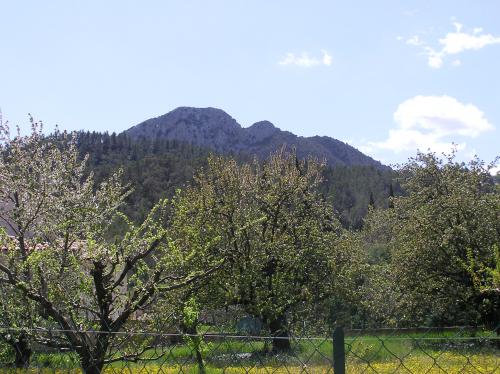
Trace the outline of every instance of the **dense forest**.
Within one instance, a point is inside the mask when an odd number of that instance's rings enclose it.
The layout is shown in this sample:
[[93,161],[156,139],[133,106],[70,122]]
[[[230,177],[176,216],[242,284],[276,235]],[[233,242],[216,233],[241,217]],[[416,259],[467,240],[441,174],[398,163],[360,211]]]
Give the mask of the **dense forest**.
[[[81,155],[89,154],[89,167],[95,174],[97,181],[102,181],[119,168],[123,168],[124,178],[133,187],[133,193],[129,196],[126,211],[137,220],[141,220],[149,210],[160,198],[173,196],[176,190],[190,183],[196,170],[207,165],[207,156],[213,153],[212,149],[200,147],[186,142],[161,138],[132,137],[126,133],[114,134],[91,132],[79,132],[77,136],[77,145]],[[388,207],[389,196],[400,195],[402,191],[396,173],[388,168],[379,168],[373,165],[355,165],[351,166],[341,165],[331,167],[327,165],[323,172],[324,181],[320,189],[325,198],[331,202],[338,213],[344,227],[359,229],[370,205],[374,207]],[[226,154],[242,162],[249,161],[254,157],[246,153]]]

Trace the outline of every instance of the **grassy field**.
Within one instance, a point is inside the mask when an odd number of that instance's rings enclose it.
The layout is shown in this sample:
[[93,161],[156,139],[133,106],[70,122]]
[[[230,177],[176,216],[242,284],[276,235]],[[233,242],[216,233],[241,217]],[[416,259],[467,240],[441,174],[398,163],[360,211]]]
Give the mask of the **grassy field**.
[[[449,333],[436,333],[396,335],[377,335],[347,336],[345,340],[347,357],[347,373],[500,373],[500,351],[491,341],[492,336],[486,333],[470,335]],[[285,354],[271,354],[268,349],[270,342],[260,339],[226,337],[222,339],[208,339],[201,347],[206,373],[332,373],[332,359],[333,348],[331,339],[299,339],[293,341],[292,350]],[[106,367],[103,373],[195,373],[199,371],[192,349],[189,345],[179,344],[175,345],[159,345],[157,349],[147,351],[143,357],[151,360],[144,362],[116,362]],[[40,353],[33,356],[32,368],[23,372],[29,373],[80,373],[77,357],[71,354]],[[6,368],[0,372],[15,372]]]

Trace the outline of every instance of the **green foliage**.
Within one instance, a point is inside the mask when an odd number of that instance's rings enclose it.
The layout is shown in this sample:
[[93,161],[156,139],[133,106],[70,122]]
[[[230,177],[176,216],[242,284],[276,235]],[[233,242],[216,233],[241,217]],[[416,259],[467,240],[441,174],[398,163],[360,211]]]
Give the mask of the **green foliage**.
[[[175,190],[191,183],[196,170],[206,166],[208,157],[213,150],[201,148],[184,142],[168,140],[161,138],[134,138],[125,133],[116,134],[81,132],[77,134],[77,145],[81,155],[89,155],[89,169],[93,171],[98,182],[108,177],[118,168],[122,168],[124,177],[130,184],[133,190],[122,209],[128,216],[137,221],[142,220],[153,205],[160,199],[166,197],[170,198],[175,194]],[[385,207],[388,203],[388,196],[400,194],[401,190],[392,171],[369,166],[345,166],[337,165],[323,168],[323,181],[319,189],[333,205],[334,209],[339,213],[341,222],[345,227],[360,228],[368,209],[370,193],[373,195],[375,207]],[[243,154],[233,155],[239,163],[252,161],[251,156]]]
[[136,139],[132,138],[125,133],[117,134],[81,132],[76,134],[76,141],[81,157],[88,155],[88,170],[94,173],[96,181],[99,182],[109,177],[120,167],[123,171],[123,179],[129,183],[132,190],[121,209],[133,220],[137,222],[143,220],[147,213],[159,199],[172,197],[176,190],[192,180],[193,172],[206,163],[209,151],[181,142],[158,139],[153,140],[142,138]]
[[[490,168],[476,158],[467,164],[457,163],[453,153],[444,162],[434,154],[419,154],[403,166],[400,171],[404,177],[404,187],[407,195],[392,198],[393,207],[384,211],[378,210],[372,211],[368,218],[363,235],[368,249],[373,254],[374,248],[384,248],[382,259],[375,262],[370,283],[379,287],[367,287],[368,302],[373,302],[372,307],[379,306],[379,315],[398,323],[471,324],[485,322],[494,326],[499,323],[500,308],[498,287],[495,282],[498,263],[497,248],[500,238],[500,190],[493,182],[489,172]],[[392,311],[388,311],[384,303],[393,306]],[[383,295],[377,300],[377,291]]]
[[0,341],[0,362],[2,363],[9,362],[9,363],[14,361],[14,358],[15,354],[12,345],[5,342],[5,340],[11,337],[5,336]]
[[182,191],[175,197],[176,214],[172,222],[176,245],[187,248],[198,248],[202,251],[224,259],[222,270],[210,285],[209,295],[204,301],[229,305],[233,304],[241,306],[248,314],[262,319],[266,326],[275,334],[287,330],[286,318],[311,307],[315,303],[320,303],[333,295],[345,298],[352,288],[353,276],[357,256],[348,245],[341,226],[337,220],[330,205],[317,192],[322,179],[322,166],[313,160],[299,161],[294,154],[281,150],[262,163],[257,160],[240,165],[235,161],[213,156],[209,159],[207,168],[197,175],[193,186]]
[[498,245],[494,245],[493,247],[495,262],[496,264],[494,268],[489,268],[488,267],[487,272],[491,280],[491,283],[493,287],[500,288],[500,248]]
[[79,354],[83,367],[99,369],[112,351],[116,334],[100,335],[96,337],[80,331],[95,330],[105,332],[116,332],[127,328],[128,322],[148,306],[157,294],[170,292],[198,282],[215,269],[206,260],[204,268],[198,268],[190,260],[191,252],[179,250],[169,238],[167,229],[169,202],[162,198],[146,215],[142,222],[136,223],[120,211],[129,193],[122,183],[122,172],[118,171],[96,184],[92,173],[87,171],[88,156],[81,159],[75,143],[76,135],[57,132],[49,137],[43,137],[40,123],[32,121],[31,135],[11,137],[8,127],[0,125],[0,217],[9,230],[9,236],[4,232],[0,237],[0,287],[3,293],[11,296],[0,300],[0,309],[6,311],[3,317],[29,314],[31,323],[42,322],[65,331],[57,337],[41,334],[29,338],[41,343],[74,350]]
[[209,343],[205,343],[203,337],[198,333],[199,315],[199,306],[195,298],[191,296],[184,304],[182,310],[182,325],[187,335],[183,336],[184,341],[194,355],[198,365],[199,372],[205,372],[205,365],[203,355],[210,351],[213,346]]
[[187,328],[188,329],[192,329],[197,327],[199,316],[199,306],[194,297],[192,297],[184,304],[182,312],[183,312],[183,323]]
[[321,191],[332,203],[339,216],[341,223],[346,227],[352,229],[361,229],[364,218],[368,212],[370,206],[378,208],[386,208],[389,204],[389,197],[402,194],[401,188],[396,178],[397,174],[390,170],[381,170],[371,166],[339,166],[324,169],[324,180],[321,187]]

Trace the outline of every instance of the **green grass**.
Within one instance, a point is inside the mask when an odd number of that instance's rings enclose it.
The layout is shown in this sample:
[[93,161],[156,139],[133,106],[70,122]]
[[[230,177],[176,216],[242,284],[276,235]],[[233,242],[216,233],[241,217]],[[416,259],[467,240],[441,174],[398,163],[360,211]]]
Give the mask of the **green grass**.
[[[392,335],[346,336],[347,373],[462,373],[500,373],[500,351],[491,344],[484,343],[484,338],[492,336],[485,333],[470,335],[463,334],[458,340],[453,332],[416,333]],[[204,342],[201,348],[206,367],[206,373],[286,373],[321,373],[330,371],[333,347],[331,339],[293,340],[292,352],[275,355],[269,352],[269,342],[257,339],[239,339],[225,338],[221,341],[213,340]],[[141,362],[116,362],[107,366],[104,373],[122,372],[129,373],[174,373],[181,372],[195,374],[198,370],[192,349],[185,343],[160,347],[146,351],[142,357],[150,360]],[[32,361],[33,373],[58,373],[57,369],[67,373],[78,372],[78,356],[70,353],[39,353],[34,355]]]

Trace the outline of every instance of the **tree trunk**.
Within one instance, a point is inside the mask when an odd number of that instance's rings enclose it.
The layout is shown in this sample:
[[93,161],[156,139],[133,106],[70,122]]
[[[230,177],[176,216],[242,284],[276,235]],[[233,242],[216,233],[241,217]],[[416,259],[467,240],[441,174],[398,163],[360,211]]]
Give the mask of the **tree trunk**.
[[81,365],[84,373],[87,374],[101,374],[102,370],[104,366],[104,357],[102,357],[102,359],[98,357],[94,357],[91,355],[84,355],[81,359]]
[[84,350],[81,353],[79,352],[81,364],[83,370],[85,374],[101,374],[104,366],[105,360],[106,355],[109,343],[109,337],[103,334],[98,336],[96,340],[95,345]]
[[30,364],[30,360],[32,352],[30,346],[29,341],[25,333],[21,333],[18,338],[17,341],[12,344],[15,352],[15,359],[14,366],[19,369],[28,368]]
[[271,334],[273,338],[272,343],[272,352],[277,353],[289,351],[291,348],[290,338],[287,323],[285,315],[281,315],[271,320],[269,327]]
[[198,335],[197,326],[197,322],[191,326],[186,326],[183,322],[180,327],[184,334],[188,334],[189,335],[186,341],[191,345],[191,349],[194,351],[197,364],[198,368],[198,374],[206,374],[205,365],[201,351],[202,337]]
[[206,373],[204,361],[200,350],[198,346],[196,346],[195,351],[196,355],[196,359],[198,366],[198,370],[199,374],[204,374]]

